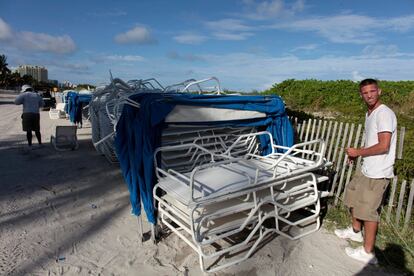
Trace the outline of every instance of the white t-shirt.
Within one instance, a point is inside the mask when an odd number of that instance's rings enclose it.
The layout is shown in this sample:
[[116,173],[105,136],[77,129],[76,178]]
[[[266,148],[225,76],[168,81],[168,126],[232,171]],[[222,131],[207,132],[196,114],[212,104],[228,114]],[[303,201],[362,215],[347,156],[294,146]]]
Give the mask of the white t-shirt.
[[395,160],[395,156],[397,140],[397,120],[393,111],[385,105],[382,104],[374,110],[370,115],[366,114],[365,127],[365,147],[369,147],[378,143],[378,133],[383,132],[391,132],[392,136],[391,135],[390,147],[388,152],[384,154],[365,157],[363,158],[362,173],[369,178],[391,178],[394,176],[393,171],[393,167]]

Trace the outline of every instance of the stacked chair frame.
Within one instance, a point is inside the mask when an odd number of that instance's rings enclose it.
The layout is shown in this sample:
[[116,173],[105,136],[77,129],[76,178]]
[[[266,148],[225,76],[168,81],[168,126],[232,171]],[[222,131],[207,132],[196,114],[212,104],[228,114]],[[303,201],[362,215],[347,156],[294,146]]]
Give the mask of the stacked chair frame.
[[[326,166],[323,156],[326,147],[323,140],[316,140],[294,145],[289,148],[271,144],[272,152],[265,156],[261,156],[257,138],[261,135],[268,135],[273,142],[271,135],[267,131],[237,135],[227,134],[193,139],[191,143],[160,147],[156,151],[154,157],[158,182],[154,187],[153,194],[159,217],[159,223],[175,233],[195,250],[199,256],[200,268],[205,272],[214,272],[247,259],[271,234],[276,233],[292,239],[297,239],[319,230],[320,195],[317,188],[317,183],[326,179],[311,172]],[[227,254],[232,254],[240,250],[244,251],[231,260],[217,263],[214,260],[221,259]],[[175,153],[178,160],[187,158],[188,162],[182,162],[178,165],[171,161],[174,154]],[[229,244],[227,240],[244,233],[244,238]],[[301,214],[300,218],[293,216],[296,211],[304,211],[306,215]],[[265,227],[265,221],[273,220],[272,227]]]

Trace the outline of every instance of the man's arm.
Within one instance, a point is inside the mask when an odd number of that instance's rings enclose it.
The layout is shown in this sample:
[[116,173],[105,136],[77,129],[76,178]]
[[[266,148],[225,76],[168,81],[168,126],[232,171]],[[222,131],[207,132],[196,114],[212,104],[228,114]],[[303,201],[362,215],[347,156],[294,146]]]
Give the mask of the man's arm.
[[39,94],[39,105],[40,109],[42,106],[43,108],[45,104],[43,99]]
[[365,148],[347,148],[346,151],[348,155],[351,159],[353,159],[360,156],[364,157],[369,156],[384,154],[388,152],[389,151],[392,133],[390,132],[381,132],[377,134],[378,136],[378,143],[372,146]]
[[14,103],[17,105],[19,105],[23,103],[23,99],[24,95],[22,94],[19,95],[15,98]]

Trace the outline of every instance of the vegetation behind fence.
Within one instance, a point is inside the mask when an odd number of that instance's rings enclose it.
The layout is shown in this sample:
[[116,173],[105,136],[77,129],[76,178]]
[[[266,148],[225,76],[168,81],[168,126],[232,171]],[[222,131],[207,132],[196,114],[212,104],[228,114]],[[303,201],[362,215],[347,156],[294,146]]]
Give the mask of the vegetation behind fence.
[[[354,171],[360,170],[361,162],[361,156],[352,163],[348,163],[348,158],[345,152],[345,148],[350,147],[364,147],[364,130],[362,124],[346,123],[332,120],[310,119],[300,122],[297,118],[291,117],[291,120],[295,127],[297,135],[297,140],[303,142],[315,139],[323,139],[326,144],[325,158],[333,164],[330,169],[331,183],[330,193],[335,197],[334,204],[343,199],[345,188],[350,181]],[[405,228],[412,226],[412,215],[414,192],[414,180],[410,183],[405,179],[399,179],[396,175],[391,181],[390,189],[386,199],[387,204],[385,207],[387,221],[393,223],[395,226]],[[405,133],[405,127],[400,127],[398,131],[397,140],[397,158],[403,160],[404,139]]]
[[[347,80],[330,81],[310,80],[296,80],[290,79],[274,86],[263,93],[268,94],[276,94],[281,96],[284,100],[292,115],[297,117],[301,120],[316,117],[321,117],[334,119],[343,122],[362,124],[365,118],[366,107],[359,96],[358,89],[358,83]],[[380,86],[382,89],[381,101],[394,110],[397,116],[399,126],[405,126],[404,150],[403,154],[404,158],[397,160],[395,167],[396,173],[400,179],[405,179],[409,180],[414,178],[414,81],[380,81]]]
[[[366,108],[358,93],[358,83],[347,80],[331,81],[307,80],[295,80],[291,79],[276,85],[263,93],[280,95],[285,101],[291,115],[296,126],[298,139],[304,141],[316,138],[324,138],[327,143],[326,158],[333,162],[331,175],[333,183],[331,192],[335,197],[335,204],[343,197],[343,190],[350,180],[354,171],[361,166],[361,158],[351,165],[347,165],[346,147],[363,147],[364,135],[363,123],[365,118]],[[397,160],[395,166],[396,177],[392,180],[384,209],[388,222],[399,227],[413,227],[413,212],[414,182],[414,81],[380,81],[380,86],[383,90],[381,97],[382,102],[392,108],[397,115],[398,123]]]
[[[332,190],[333,202],[340,200],[343,195],[338,190],[342,191],[352,176],[353,171],[361,164],[359,160],[351,166],[341,166],[346,160],[344,149],[348,145],[361,146],[366,107],[359,97],[358,88],[358,83],[350,81],[287,80],[264,92],[268,94],[276,94],[282,96],[287,105],[289,115],[296,118],[297,138],[310,139],[312,135],[330,139],[326,154],[329,160],[336,160],[332,167],[332,179],[336,177],[336,187]],[[386,196],[386,203],[383,208],[381,225],[377,238],[377,251],[379,257],[383,258],[382,263],[401,270],[404,275],[414,272],[414,216],[413,212],[414,182],[414,81],[381,81],[380,85],[382,89],[382,101],[395,111],[398,121],[398,140],[397,154],[400,159],[396,159],[395,170],[396,176],[391,182],[389,192]],[[327,225],[337,228],[349,225],[349,214],[342,204],[330,207],[327,216]],[[402,136],[404,131],[400,128],[405,126],[405,132]],[[305,133],[309,128],[309,134]],[[402,145],[400,141],[405,141]]]

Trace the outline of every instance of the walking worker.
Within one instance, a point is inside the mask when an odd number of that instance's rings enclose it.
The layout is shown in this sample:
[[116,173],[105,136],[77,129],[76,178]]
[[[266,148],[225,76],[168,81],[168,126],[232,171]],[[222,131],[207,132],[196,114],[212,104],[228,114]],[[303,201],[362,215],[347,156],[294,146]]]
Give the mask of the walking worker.
[[352,220],[352,226],[344,229],[334,231],[338,237],[363,243],[363,245],[355,249],[348,247],[345,250],[346,254],[350,257],[366,264],[377,264],[378,262],[374,252],[374,248],[377,231],[380,218],[379,213],[383,199],[384,193],[393,175],[393,166],[395,161],[397,126],[397,120],[393,111],[388,107],[380,102],[381,91],[376,80],[372,79],[365,79],[359,83],[360,96],[367,106],[367,112],[365,118],[365,146],[362,148],[347,148],[346,150],[348,157],[351,162],[358,157],[361,156],[363,160],[361,171],[357,171],[346,189],[344,203],[350,209]]
[[39,144],[42,145],[40,129],[40,118],[39,109],[44,106],[44,102],[41,96],[29,85],[23,85],[21,90],[21,94],[17,96],[14,102],[17,105],[23,104],[23,113],[21,117],[22,119],[22,123],[23,131],[26,131],[28,144],[29,149],[31,149],[32,143],[32,131],[34,131]]

